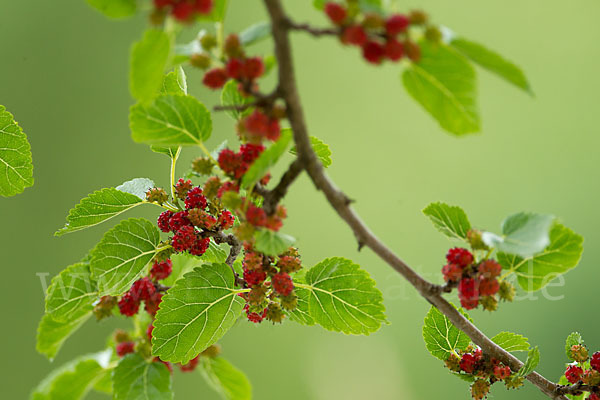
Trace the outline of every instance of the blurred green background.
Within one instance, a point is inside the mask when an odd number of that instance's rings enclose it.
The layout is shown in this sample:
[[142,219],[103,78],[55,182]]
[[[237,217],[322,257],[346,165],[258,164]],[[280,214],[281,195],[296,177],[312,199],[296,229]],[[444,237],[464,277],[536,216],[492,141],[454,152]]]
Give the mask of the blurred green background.
[[[554,380],[564,371],[564,339],[571,330],[581,331],[592,349],[600,350],[600,324],[596,318],[600,252],[598,197],[598,121],[600,2],[589,0],[553,1],[400,0],[400,9],[423,7],[437,21],[468,37],[489,45],[524,67],[536,94],[534,99],[481,70],[479,76],[483,134],[457,139],[445,134],[401,88],[399,66],[370,67],[353,49],[343,48],[332,39],[315,40],[296,33],[294,41],[299,83],[311,133],[331,145],[334,161],[328,172],[355,201],[356,209],[386,243],[426,277],[439,281],[444,254],[450,245],[419,212],[428,202],[442,200],[463,206],[476,226],[495,230],[506,215],[520,210],[552,213],[586,238],[581,266],[565,275],[566,286],[549,288],[548,293],[561,299],[552,301],[540,295],[503,306],[494,315],[478,310],[471,313],[478,326],[490,336],[507,329],[526,335],[542,352],[539,372]],[[35,351],[36,326],[43,312],[43,291],[38,272],[53,275],[85,254],[114,222],[58,239],[51,234],[64,223],[68,210],[89,192],[137,177],[148,177],[165,186],[168,174],[168,159],[130,141],[127,117],[131,101],[127,84],[129,47],[147,25],[144,15],[128,21],[109,21],[80,1],[0,1],[2,57],[0,64],[0,103],[15,115],[32,142],[36,184],[19,197],[0,199],[1,287],[2,399],[23,399],[50,370],[77,355],[102,349],[106,335],[120,322],[88,323],[67,342],[52,365]],[[425,349],[421,335],[422,320],[429,306],[397,275],[368,250],[357,252],[354,237],[304,175],[286,198],[289,215],[284,231],[297,237],[307,267],[326,257],[339,255],[351,258],[370,271],[384,294],[390,325],[369,337],[352,337],[288,323],[279,326],[240,324],[223,338],[224,355],[250,376],[256,399],[469,399],[467,384],[449,375]],[[266,17],[261,1],[233,0],[226,26],[228,32],[237,31]],[[216,398],[196,374],[174,374],[177,399]],[[286,0],[287,7],[296,20],[326,23],[308,0]],[[226,115],[215,115],[210,147],[234,136],[232,122]],[[493,388],[494,399],[544,399],[529,383],[522,391],[509,393],[501,386]],[[200,73],[189,72],[190,91],[208,105],[217,103],[217,96],[201,88]],[[179,170],[184,171],[195,150],[188,150]],[[131,214],[155,218],[154,209]],[[265,42],[252,51],[270,51],[271,43]]]

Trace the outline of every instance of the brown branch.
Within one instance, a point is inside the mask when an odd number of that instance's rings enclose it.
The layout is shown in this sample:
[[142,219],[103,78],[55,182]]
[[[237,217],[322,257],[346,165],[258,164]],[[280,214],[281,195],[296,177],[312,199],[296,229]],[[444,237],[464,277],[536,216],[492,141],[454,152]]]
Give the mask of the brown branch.
[[[275,54],[278,61],[279,83],[293,133],[299,158],[317,189],[322,191],[333,208],[352,230],[360,246],[369,247],[383,260],[412,284],[423,297],[436,307],[459,329],[469,336],[471,340],[487,354],[503,362],[516,371],[522,367],[522,362],[493,342],[440,295],[440,286],[430,283],[413,270],[379,239],[374,234],[351,207],[349,199],[330,179],[326,174],[312,149],[296,84],[289,33],[290,23],[281,5],[279,0],[264,0],[272,23],[272,31],[275,44]],[[552,399],[568,400],[564,397],[557,392],[557,385],[534,371],[526,377],[545,394]]]
[[317,37],[324,36],[339,36],[342,31],[338,28],[317,28],[313,27],[307,23],[296,23],[292,21],[286,17],[284,21],[287,25],[288,29],[295,30],[303,31]]
[[281,93],[279,87],[277,87],[270,93],[264,94],[254,89],[251,85],[251,81],[246,81],[242,83],[242,85],[244,90],[251,95],[254,100],[248,103],[243,104],[227,105],[218,105],[213,107],[213,111],[227,111],[229,110],[244,111],[247,109],[254,107],[271,107],[276,100],[281,97]]
[[298,158],[292,162],[280,180],[276,187],[266,193],[262,193],[264,200],[263,207],[267,215],[273,215],[279,202],[286,194],[288,189],[291,185],[304,169],[303,162]]
[[240,253],[242,249],[242,243],[232,234],[226,234],[221,231],[212,231],[206,230],[202,232],[206,236],[214,237],[213,238],[216,244],[227,243],[230,247],[230,251],[225,263],[229,265],[234,275],[236,284],[242,287],[244,286],[244,281],[235,270],[233,266],[234,263]]

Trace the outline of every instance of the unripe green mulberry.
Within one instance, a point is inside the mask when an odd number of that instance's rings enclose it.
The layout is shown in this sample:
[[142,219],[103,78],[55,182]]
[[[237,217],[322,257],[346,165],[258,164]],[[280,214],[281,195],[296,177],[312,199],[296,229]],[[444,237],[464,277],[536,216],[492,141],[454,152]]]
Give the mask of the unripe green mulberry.
[[168,202],[168,195],[165,191],[164,189],[155,187],[150,189],[146,192],[146,200],[149,202],[156,203],[160,205],[163,205],[167,200]]
[[515,289],[512,284],[504,280],[500,282],[500,285],[498,293],[500,299],[506,301],[512,302],[514,298],[515,294]]
[[460,372],[461,371],[460,364],[460,358],[454,354],[451,354],[447,360],[445,362],[446,367],[452,371],[456,372]]
[[596,386],[600,385],[600,372],[597,371],[592,369],[591,369],[584,371],[581,378],[584,383],[590,386]]
[[298,304],[298,299],[297,295],[293,292],[286,296],[282,296],[280,297],[281,301],[281,306],[287,311],[291,311],[295,310]]
[[517,375],[512,375],[510,376],[504,380],[505,385],[507,389],[517,389],[523,386],[524,378],[525,377],[515,376]]
[[486,397],[489,392],[490,388],[490,385],[488,381],[482,379],[478,379],[472,384],[471,389],[471,394],[474,400],[481,400],[485,397]]
[[437,27],[433,26],[429,26],[425,31],[425,38],[430,41],[435,43],[439,43],[440,42],[442,38],[442,34],[440,30]]
[[213,161],[208,158],[202,157],[198,157],[192,161],[192,169],[197,173],[203,175],[210,175],[215,164],[214,165]]
[[94,307],[93,311],[95,316],[98,321],[111,316],[113,308],[117,305],[118,301],[118,297],[108,296],[102,296],[99,301]]
[[222,350],[221,351],[221,346],[217,344],[213,344],[203,351],[200,355],[205,357],[214,358],[220,355]]
[[467,240],[472,248],[472,249],[477,250],[487,250],[488,246],[483,242],[482,237],[481,231],[474,229],[470,229],[467,233]]
[[266,298],[267,288],[261,285],[256,285],[251,288],[250,292],[248,292],[248,296],[247,300],[250,305],[256,306],[260,305],[265,302]]
[[266,319],[271,321],[274,323],[281,323],[284,317],[285,316],[281,307],[278,303],[270,302],[267,308],[267,310]]
[[209,51],[216,46],[217,46],[217,41],[215,36],[210,34],[204,34],[200,40],[201,45],[204,50]]
[[479,302],[482,306],[484,310],[489,311],[494,311],[497,309],[498,303],[497,299],[493,296],[482,296],[484,297],[480,297]]
[[583,345],[573,345],[570,349],[570,357],[575,361],[580,362],[584,362],[589,358],[589,354],[587,348]]

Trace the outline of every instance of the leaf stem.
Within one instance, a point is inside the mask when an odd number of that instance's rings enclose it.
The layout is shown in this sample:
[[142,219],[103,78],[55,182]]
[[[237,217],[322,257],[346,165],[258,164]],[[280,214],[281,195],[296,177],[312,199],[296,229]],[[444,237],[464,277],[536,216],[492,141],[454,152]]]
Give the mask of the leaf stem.
[[175,195],[175,182],[176,164],[182,149],[182,148],[183,147],[179,146],[175,154],[171,159],[170,177],[171,189],[171,195],[174,202],[178,205],[178,200],[176,196]]

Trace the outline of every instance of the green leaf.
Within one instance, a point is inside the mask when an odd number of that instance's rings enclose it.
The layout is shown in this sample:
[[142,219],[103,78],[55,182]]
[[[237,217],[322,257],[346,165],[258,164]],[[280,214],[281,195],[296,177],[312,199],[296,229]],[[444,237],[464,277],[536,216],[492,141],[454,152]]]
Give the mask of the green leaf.
[[290,129],[282,129],[280,138],[268,148],[256,159],[242,178],[242,188],[248,188],[252,186],[257,182],[268,172],[270,168],[274,166],[287,149],[289,144],[292,140],[292,134]]
[[89,265],[85,263],[78,263],[68,267],[58,275],[52,279],[50,286],[48,288],[45,303],[46,313],[50,314],[55,321],[69,321],[78,316],[91,312],[94,309],[92,305],[98,296],[96,283],[91,276]]
[[137,142],[166,147],[173,146],[198,145],[210,137],[212,129],[212,122],[210,114],[205,106],[192,96],[188,95],[168,95],[164,94],[158,96],[153,102],[147,105],[139,103],[131,108],[129,117],[133,140]]
[[91,315],[91,313],[89,313],[67,322],[56,322],[50,315],[45,314],[39,324],[37,334],[37,342],[36,347],[37,351],[52,360],[68,337],[69,337],[87,321]]
[[157,93],[161,87],[163,80],[163,74],[168,62],[171,51],[171,41],[168,35],[161,30],[153,29],[149,29],[145,33],[141,41],[135,43],[131,50],[130,67],[130,92],[135,99],[141,102],[145,102],[151,100]]
[[25,188],[32,186],[34,182],[33,175],[33,168],[31,150],[27,137],[13,117],[4,106],[0,105],[0,196],[9,197],[23,192]]
[[31,400],[75,400],[82,399],[94,386],[98,382],[108,374],[109,370],[107,369],[112,351],[107,349],[106,351],[80,357],[60,367],[49,374],[33,391],[31,395]]
[[[254,98],[250,96],[246,97],[242,96],[238,89],[238,83],[233,80],[229,80],[225,85],[221,93],[221,105],[226,106],[235,106],[247,104],[254,102]],[[235,120],[239,120],[242,116],[247,115],[251,110],[250,108],[242,112],[234,109],[226,110],[226,113]]]
[[466,58],[455,50],[443,44],[433,44],[423,40],[420,44],[422,51],[422,56],[420,62],[411,64],[404,72],[402,77],[404,85],[410,95],[426,109],[439,123],[442,128],[449,132],[458,136],[480,131],[480,119],[476,103],[477,92],[475,71]]
[[[469,346],[470,340],[468,336],[453,325],[447,317],[439,311],[436,307],[432,306],[425,318],[422,332],[426,347],[433,356],[445,362],[451,354],[456,354],[456,350],[464,350]],[[462,314],[468,317],[461,309]]]
[[[323,142],[319,139],[313,136],[310,137],[311,146],[317,157],[322,163],[325,168],[329,167],[332,163],[331,156],[331,151],[328,145]],[[295,146],[290,150],[290,154],[297,155],[297,150]]]
[[200,371],[210,386],[222,396],[225,400],[250,400],[252,397],[252,388],[245,374],[222,357],[211,358],[209,357],[202,357],[200,361]]
[[521,368],[516,374],[516,376],[524,377],[530,374],[536,368],[539,363],[540,359],[540,353],[537,346],[529,350],[528,356],[524,364]]
[[532,91],[529,82],[521,69],[513,63],[507,60],[497,53],[489,49],[478,43],[462,38],[454,38],[450,43],[451,46],[479,65],[532,95]]
[[[298,303],[296,308],[292,312],[288,313],[290,320],[299,323],[303,325],[312,326],[316,323],[310,314],[309,306],[309,302],[311,295],[311,290],[300,287],[296,287],[294,291],[297,296]],[[294,282],[297,284],[305,284],[305,274],[298,273],[294,277]]]
[[170,72],[164,76],[161,91],[161,93],[165,94],[180,95],[187,95],[187,81],[185,72],[181,66],[179,66],[175,68],[175,70]]
[[457,206],[451,206],[444,203],[439,202],[429,204],[422,212],[427,216],[428,216],[436,228],[449,238],[466,240],[468,231],[471,229],[471,225],[466,214],[463,209]]
[[166,155],[172,159],[176,159],[179,155],[181,150],[181,147],[169,147],[151,146],[151,150],[156,153],[162,154]]
[[248,46],[258,42],[267,38],[271,35],[271,24],[263,21],[255,24],[249,27],[240,33],[239,37],[241,42],[243,46]]
[[550,244],[549,232],[555,218],[553,215],[545,215],[521,212],[510,216],[503,221],[502,228],[503,237],[501,237],[489,232],[482,233],[482,239],[488,246],[493,247],[502,252],[519,255],[523,257],[528,257],[541,251]]
[[146,267],[156,253],[160,238],[159,231],[154,224],[144,219],[135,219],[131,218],[123,221],[107,232],[93,251],[90,266],[93,275],[98,283],[100,296],[109,295],[117,296],[127,291],[133,282],[140,278],[146,271]]
[[261,253],[272,256],[277,256],[285,252],[295,241],[294,237],[278,232],[272,231],[268,229],[260,229],[255,234],[255,243],[254,248]]
[[567,338],[566,340],[565,347],[565,351],[568,359],[569,359],[573,361],[575,360],[571,357],[570,351],[571,347],[575,345],[581,345],[585,342],[584,341],[580,333],[576,332],[572,332]]
[[490,339],[498,345],[508,352],[523,351],[528,351],[530,347],[528,339],[521,335],[515,333],[509,332],[501,332],[494,337]]
[[96,191],[89,195],[73,208],[69,212],[66,225],[55,233],[55,236],[60,236],[64,234],[74,232],[97,225],[126,211],[139,205],[148,203],[144,202],[145,194],[140,198],[141,192],[146,188],[154,187],[154,182],[143,178],[139,178],[124,183],[116,188],[106,188],[99,191]]
[[163,298],[154,325],[152,344],[153,354],[166,361],[186,363],[208,347],[216,342],[231,328],[240,314],[244,303],[235,290],[235,279],[233,273],[228,265],[215,263],[196,268],[175,283]]
[[505,269],[509,269],[516,274],[518,283],[524,290],[531,291],[539,290],[557,276],[565,273],[569,270],[577,266],[583,251],[583,237],[575,233],[571,230],[559,223],[555,223],[550,232],[550,244],[541,252],[533,256],[524,258],[516,255],[500,252],[497,255],[497,260]]
[[360,334],[367,335],[378,330],[383,323],[387,323],[384,313],[385,309],[381,292],[375,287],[375,283],[370,277],[368,273],[350,260],[336,257],[325,259],[307,271],[305,278],[307,284],[296,284],[298,288],[305,289],[310,292],[309,301],[309,313],[313,320],[328,330],[342,332],[346,334]]
[[135,14],[137,7],[136,0],[87,0],[87,3],[92,7],[99,11],[103,14],[108,17],[117,19],[129,17]]
[[112,379],[113,383],[113,400],[169,400],[173,398],[171,379],[171,374],[166,366],[160,362],[148,362],[136,353],[131,353],[122,358],[114,370]]

